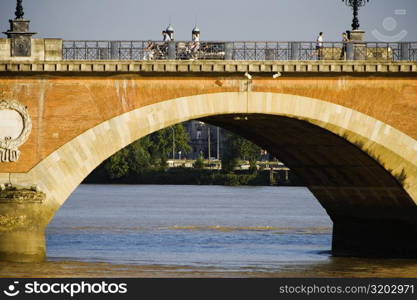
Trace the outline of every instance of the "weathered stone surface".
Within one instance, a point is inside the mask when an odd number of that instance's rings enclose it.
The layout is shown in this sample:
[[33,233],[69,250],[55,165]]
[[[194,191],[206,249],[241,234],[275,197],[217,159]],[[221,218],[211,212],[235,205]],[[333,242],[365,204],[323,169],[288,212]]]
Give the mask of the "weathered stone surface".
[[23,230],[6,231],[2,232],[0,228],[0,261],[17,262],[21,263],[30,262],[39,262],[44,260],[46,255],[45,237],[44,230],[36,231],[21,231]]
[[350,32],[350,37],[351,41],[356,42],[363,42],[365,37],[365,32],[361,30],[354,30]]
[[52,217],[53,213],[56,209],[44,204],[45,194],[36,190],[36,188],[28,189],[21,187],[10,187],[0,191],[0,261],[26,262],[41,261],[45,259],[45,244],[44,231],[46,226]]
[[44,193],[25,189],[23,190],[19,190],[7,189],[9,190],[0,191],[0,202],[1,204],[10,203],[41,203],[45,200],[46,196]]
[[14,20],[9,20],[10,26],[10,30],[6,33],[27,33],[29,30],[29,26],[30,22],[29,20],[19,19],[12,19]]
[[14,57],[30,57],[32,52],[31,37],[26,35],[20,35],[12,38],[11,56]]
[[30,21],[23,19],[16,19],[12,20],[9,20],[10,24],[10,29],[5,33],[11,41],[11,48],[10,55],[12,58],[17,57],[24,57],[28,58],[32,56],[32,41],[31,37],[36,33],[29,32],[29,25]]
[[[0,66],[0,71],[3,71],[4,66],[9,64],[10,70],[31,71],[44,70],[37,64],[33,65],[32,62],[59,61],[62,59],[62,51],[63,43],[61,39],[45,39],[33,38],[29,37],[25,37],[25,43],[30,43],[30,48],[26,47],[28,52],[22,53],[18,56],[13,56],[13,47],[18,48],[20,46],[16,44],[19,40],[0,38],[0,61],[5,62],[1,68]],[[17,62],[16,69],[13,65]],[[24,64],[18,65],[23,62]]]

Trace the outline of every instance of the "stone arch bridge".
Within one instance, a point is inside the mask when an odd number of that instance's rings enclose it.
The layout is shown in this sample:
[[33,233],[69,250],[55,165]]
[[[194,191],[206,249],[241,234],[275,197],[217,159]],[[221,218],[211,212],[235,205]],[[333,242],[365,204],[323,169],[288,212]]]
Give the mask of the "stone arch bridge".
[[2,159],[0,166],[0,182],[2,186],[0,201],[0,259],[12,261],[38,261],[45,257],[44,230],[54,214],[86,176],[104,160],[130,143],[157,130],[191,119],[200,119],[235,132],[257,143],[278,157],[300,177],[328,213],[334,223],[332,251],[336,255],[364,255],[417,256],[417,64],[413,62],[352,62],[202,61],[126,61],[122,62],[98,61],[16,62],[0,62],[0,102],[4,104],[0,114],[0,135]]

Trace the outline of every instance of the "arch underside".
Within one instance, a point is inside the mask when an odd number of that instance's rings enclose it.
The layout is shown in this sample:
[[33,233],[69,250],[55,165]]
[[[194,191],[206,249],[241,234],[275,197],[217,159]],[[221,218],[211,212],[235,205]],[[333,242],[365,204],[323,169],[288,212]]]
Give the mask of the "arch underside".
[[[249,92],[245,93],[231,93],[211,94],[175,99],[140,108],[107,121],[89,130],[55,151],[27,174],[13,174],[13,181],[36,183],[49,197],[45,205],[52,211],[58,208],[90,172],[109,156],[138,139],[163,128],[192,119],[199,119],[240,134],[266,149],[296,173],[326,210],[334,223],[333,240],[333,252],[339,254],[392,254],[396,256],[417,256],[417,195],[416,184],[417,172],[416,141],[391,127],[367,116],[344,107],[315,99],[291,95]],[[234,118],[244,114],[247,118]]]
[[[401,185],[399,181],[395,178],[376,161],[356,146],[342,138],[328,131],[304,121],[292,118],[269,115],[253,114],[247,114],[245,118],[241,117],[237,121],[234,115],[211,116],[200,120],[221,127],[238,134],[252,141],[267,150],[279,159],[297,175],[327,210],[334,216],[344,215],[353,217],[376,218],[393,218],[404,217],[403,209],[412,209],[417,206]],[[397,212],[398,207],[401,212]]]

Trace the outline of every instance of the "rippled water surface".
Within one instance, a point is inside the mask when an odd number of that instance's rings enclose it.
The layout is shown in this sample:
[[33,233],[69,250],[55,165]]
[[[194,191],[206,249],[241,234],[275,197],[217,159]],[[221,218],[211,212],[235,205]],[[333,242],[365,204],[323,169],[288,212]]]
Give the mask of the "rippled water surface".
[[328,255],[322,253],[330,249],[331,222],[314,197],[305,188],[199,186],[111,186],[86,185],[79,187],[57,214],[47,230],[48,257],[56,259],[109,262],[120,264],[148,264],[206,266],[229,268],[253,267],[268,268],[283,262],[315,261],[328,259]]

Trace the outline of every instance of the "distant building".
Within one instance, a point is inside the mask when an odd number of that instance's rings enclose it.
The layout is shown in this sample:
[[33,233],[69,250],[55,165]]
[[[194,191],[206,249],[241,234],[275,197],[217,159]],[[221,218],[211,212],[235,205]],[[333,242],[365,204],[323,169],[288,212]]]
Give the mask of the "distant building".
[[[183,123],[184,126],[190,137],[190,145],[192,149],[191,152],[187,154],[187,158],[196,160],[200,155],[205,159],[209,159],[209,147],[212,160],[221,160],[224,152],[226,140],[225,133],[224,135],[225,130],[219,127],[208,124],[201,121],[192,120]],[[261,150],[260,157],[260,161],[271,161],[275,158],[265,150]],[[210,132],[210,146],[209,144],[209,140],[208,136]]]
[[[210,155],[212,160],[220,159],[221,160],[224,149],[224,144],[225,140],[223,132],[223,129],[200,121],[188,121],[183,124],[187,131],[190,137],[190,146],[192,147],[192,151],[187,156],[188,158],[193,159],[197,159],[201,155],[205,159],[209,159],[209,148],[210,150]],[[210,135],[210,144],[209,141],[209,133]]]

